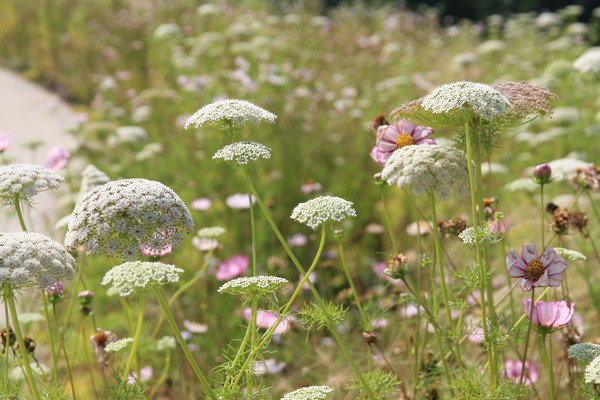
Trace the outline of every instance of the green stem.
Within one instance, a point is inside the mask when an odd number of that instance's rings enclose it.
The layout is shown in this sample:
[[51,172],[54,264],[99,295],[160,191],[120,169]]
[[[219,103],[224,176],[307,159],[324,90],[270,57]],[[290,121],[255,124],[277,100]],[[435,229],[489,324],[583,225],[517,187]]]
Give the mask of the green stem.
[[399,253],[397,242],[387,208],[385,195],[383,185],[378,185],[380,193],[381,200],[385,222],[392,242],[392,246],[395,254]]
[[17,214],[21,227],[24,232],[27,232],[27,230],[22,211],[20,194],[16,193],[18,194],[15,194],[15,207]]
[[14,330],[18,343],[27,382],[34,400],[41,400],[39,392],[37,388],[29,360],[28,354],[18,319],[18,317],[14,300],[14,295],[10,284],[5,284],[4,296],[5,300],[8,304],[13,322]]
[[363,308],[359,297],[358,292],[355,286],[346,262],[345,259],[344,250],[340,239],[338,247],[340,258],[344,273],[349,284],[351,288],[363,325],[363,329],[368,331],[372,330],[372,324],[366,315]]
[[540,217],[541,215],[540,221],[541,219],[541,235],[542,251],[544,250],[545,246],[545,223],[544,218],[545,214],[544,197],[544,186],[542,183],[540,186],[540,203],[541,207],[540,208],[541,212]]
[[159,378],[150,393],[149,398],[151,399],[155,399],[154,395],[155,395],[158,389],[166,379],[170,365],[171,359],[171,355],[170,350],[167,354],[165,365]]
[[10,319],[7,301],[5,299],[4,303],[5,321],[5,332],[7,340],[5,344],[5,349],[4,347],[5,352],[4,356],[5,360],[4,371],[4,382],[8,382],[9,362],[9,351],[10,347],[9,343],[10,335]]
[[216,400],[217,399],[210,385],[203,374],[188,347],[187,344],[182,336],[168,305],[167,301],[158,285],[153,288],[161,308],[183,352],[195,373],[196,376],[203,387],[204,391],[211,399]]
[[244,175],[247,187],[248,195],[251,226],[252,250],[252,270],[253,276],[257,276],[257,269],[256,262],[257,264],[256,245],[256,228],[253,203],[252,192],[250,182],[250,178],[248,173],[245,168],[242,168]]
[[534,292],[535,294],[535,287],[532,288],[531,301],[529,317],[530,316],[526,335],[525,340],[525,345],[522,362],[522,369],[521,374],[519,380],[519,384],[522,384],[525,370],[525,363],[527,359],[527,355],[528,349],[531,330],[533,323],[533,317],[535,301]]
[[591,195],[590,190],[586,190],[586,193],[590,202],[593,212],[599,223],[600,221],[600,213],[597,208],[594,200]]
[[[56,353],[54,341],[54,329],[52,329],[51,322],[50,314],[48,308],[48,304],[47,299],[45,293],[42,293],[42,297],[44,313],[47,327],[50,347],[53,366],[53,379],[55,383],[58,382],[58,359]],[[56,325],[56,326],[58,330],[58,325]]]
[[[59,344],[62,350],[64,355],[68,373],[69,377],[73,400],[76,400],[76,395],[75,388],[71,366],[66,348],[62,335],[59,330],[58,333]],[[56,312],[56,306],[53,302],[52,306],[53,316],[55,325],[58,329],[59,323],[58,325],[58,320]]]
[[[138,318],[133,342],[131,351],[128,358],[124,372],[122,384],[123,386],[127,383],[127,379],[132,367],[133,363],[137,356],[137,349],[141,334],[144,316],[144,294],[141,294],[138,314]],[[138,377],[139,380],[139,374]]]
[[[542,346],[544,358],[545,367],[547,372],[549,384],[550,384],[549,393],[549,400],[555,400],[555,385],[553,373],[553,366],[552,368],[553,363],[550,357],[549,352],[546,346],[546,336],[547,336],[544,332],[542,335]],[[551,348],[552,345],[550,341],[548,344]],[[523,365],[523,371],[525,368],[523,363]]]
[[128,327],[129,335],[134,335],[134,325],[131,314],[131,308],[130,308],[126,298],[122,296],[120,296],[120,301],[126,316],[126,320]]
[[[98,390],[97,389],[93,369],[94,365],[92,363],[88,352],[90,347],[84,345],[84,351],[83,351],[88,367],[87,369],[90,377],[90,379],[96,400],[99,400]],[[82,339],[84,339],[83,344],[87,343],[88,336],[86,335],[85,324],[81,316],[79,322],[80,327],[80,331],[82,335]]]

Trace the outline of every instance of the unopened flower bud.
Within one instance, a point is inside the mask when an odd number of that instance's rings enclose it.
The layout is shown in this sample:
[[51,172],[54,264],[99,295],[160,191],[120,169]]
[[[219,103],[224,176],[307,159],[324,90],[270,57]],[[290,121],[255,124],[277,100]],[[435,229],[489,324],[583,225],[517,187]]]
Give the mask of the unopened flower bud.
[[363,339],[368,345],[377,343],[378,339],[378,335],[376,332],[368,331],[363,331],[361,334],[363,338]]
[[552,171],[550,165],[548,164],[540,164],[535,167],[533,172],[534,174],[534,179],[536,183],[542,185],[550,183],[552,179],[551,178]]
[[64,294],[63,282],[57,282],[53,285],[49,286],[45,289],[45,293],[48,301],[52,304],[56,304],[62,301],[62,298]]
[[377,185],[383,185],[387,183],[382,179],[382,175],[381,172],[379,172],[373,175],[373,182]]
[[347,232],[343,229],[335,229],[333,233],[334,238],[339,239],[341,239],[345,237],[346,233]]
[[80,313],[84,316],[88,316],[92,315],[93,311],[93,310],[91,307],[87,306],[81,306],[80,309]]
[[79,293],[78,296],[79,301],[82,306],[87,306],[91,305],[91,303],[94,297],[94,293],[88,290],[86,290]]
[[387,263],[388,267],[383,272],[394,279],[402,279],[406,276],[407,270],[408,258],[400,253],[391,255]]

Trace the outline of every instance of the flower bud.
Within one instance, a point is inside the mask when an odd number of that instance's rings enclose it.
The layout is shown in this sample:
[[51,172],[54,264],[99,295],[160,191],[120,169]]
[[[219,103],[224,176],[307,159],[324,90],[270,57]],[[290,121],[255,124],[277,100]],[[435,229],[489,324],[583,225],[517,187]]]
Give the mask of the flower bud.
[[57,282],[53,285],[49,286],[45,289],[45,292],[48,302],[52,304],[56,304],[62,301],[62,296],[64,295],[64,291],[62,282]]
[[94,293],[88,290],[86,290],[79,293],[78,296],[79,301],[82,306],[86,306],[86,307],[90,305],[94,297]]
[[407,271],[408,258],[401,253],[399,254],[395,254],[391,255],[387,263],[388,267],[384,271],[384,273],[394,279],[404,279],[405,275],[406,275]]
[[387,183],[382,179],[382,175],[381,172],[380,172],[373,175],[373,182],[377,185],[384,185]]
[[334,238],[339,239],[341,239],[345,237],[346,233],[347,232],[343,229],[335,229],[333,233]]
[[549,164],[540,164],[535,167],[533,172],[534,174],[534,181],[538,184],[542,185],[550,183],[552,179],[551,180],[551,175],[552,173],[551,168]]

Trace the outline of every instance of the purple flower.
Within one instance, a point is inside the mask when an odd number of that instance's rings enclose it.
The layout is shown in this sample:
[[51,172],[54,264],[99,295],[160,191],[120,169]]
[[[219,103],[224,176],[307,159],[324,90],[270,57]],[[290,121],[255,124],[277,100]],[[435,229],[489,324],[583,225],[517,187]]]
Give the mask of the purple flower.
[[542,185],[547,184],[551,182],[551,176],[552,172],[551,167],[549,164],[540,164],[535,167],[533,171],[535,183]]
[[380,166],[385,166],[387,160],[395,150],[408,145],[437,144],[435,139],[427,139],[433,132],[432,128],[423,126],[419,126],[411,122],[404,120],[399,120],[394,126],[384,125],[378,127],[377,132],[376,144],[373,148],[370,154],[372,159]]
[[204,211],[210,208],[212,204],[212,201],[208,198],[197,198],[192,201],[191,206],[192,209],[200,211]]
[[570,307],[565,300],[552,302],[538,301],[534,304],[533,313],[533,320],[530,315],[531,301],[530,297],[523,300],[524,309],[527,318],[531,320],[534,326],[542,328],[549,328],[549,330],[562,327],[570,322],[573,316],[575,303],[571,303]]
[[9,145],[11,144],[12,140],[12,136],[9,134],[0,132],[0,153],[4,152]]
[[222,281],[229,280],[237,277],[244,274],[249,265],[249,257],[245,255],[241,254],[237,254],[231,258],[219,264],[219,266],[215,276],[217,280]]
[[46,157],[45,167],[57,171],[63,169],[67,164],[70,156],[70,152],[66,149],[58,145],[53,147],[47,152]]
[[[506,366],[505,377],[513,380],[517,385],[520,380],[520,378],[523,368],[523,364],[521,360],[514,360],[506,359]],[[524,374],[523,383],[530,386],[537,382],[538,378],[538,372],[536,364],[526,360],[525,365],[525,370]]]
[[527,291],[531,291],[533,287],[556,287],[560,286],[563,272],[568,267],[563,257],[559,255],[551,248],[547,247],[539,257],[537,251],[535,244],[527,244],[522,246],[520,257],[514,249],[510,251],[506,254],[506,262],[509,271],[509,275],[514,278],[519,278],[516,285]]

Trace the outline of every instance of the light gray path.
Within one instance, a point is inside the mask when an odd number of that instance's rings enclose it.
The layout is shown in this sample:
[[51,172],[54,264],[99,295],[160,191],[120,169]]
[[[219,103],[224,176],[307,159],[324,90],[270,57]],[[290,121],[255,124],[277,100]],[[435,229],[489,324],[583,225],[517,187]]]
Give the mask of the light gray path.
[[[53,94],[41,87],[23,78],[14,72],[0,68],[0,131],[12,135],[13,141],[4,154],[13,162],[22,162],[44,164],[46,152],[56,144],[71,149],[76,141],[66,132],[67,128],[75,123],[75,115],[72,109]],[[26,217],[29,230],[56,236],[51,228],[60,216],[56,214],[56,193],[45,192],[35,197],[35,209],[31,210]],[[4,208],[0,208],[0,231],[5,232],[20,231],[21,229],[17,219]],[[44,142],[34,154],[22,145],[37,140]]]

